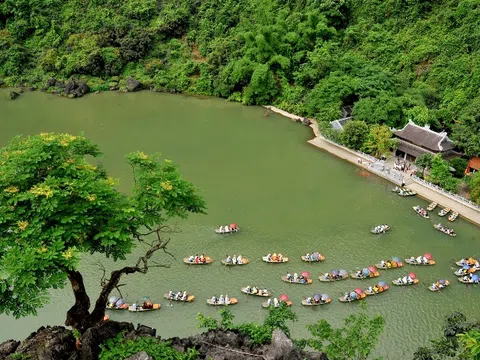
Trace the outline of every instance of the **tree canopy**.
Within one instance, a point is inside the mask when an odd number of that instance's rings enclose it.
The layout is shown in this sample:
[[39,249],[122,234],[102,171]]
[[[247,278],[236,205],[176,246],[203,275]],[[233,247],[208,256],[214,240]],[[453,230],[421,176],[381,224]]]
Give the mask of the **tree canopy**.
[[[17,317],[33,314],[49,301],[49,289],[62,287],[70,280],[76,303],[68,312],[66,324],[82,330],[101,320],[109,293],[117,286],[122,275],[137,272],[144,272],[156,264],[148,261],[157,250],[165,250],[168,240],[162,234],[169,219],[175,217],[186,218],[189,213],[202,213],[205,209],[205,202],[192,184],[182,178],[176,166],[170,160],[160,161],[159,156],[152,156],[139,152],[129,154],[126,159],[132,168],[135,186],[130,197],[116,190],[116,180],[110,177],[102,166],[89,163],[87,157],[97,158],[100,154],[100,148],[84,137],[65,134],[44,133],[34,136],[16,137],[5,147],[0,150],[0,270],[0,313],[12,314]],[[137,242],[144,242],[147,237],[150,241],[148,251],[135,264],[112,272],[104,284],[93,310],[90,314],[90,300],[84,286],[82,276],[78,269],[81,253],[99,253],[114,260],[125,259]]]
[[354,105],[354,116],[370,124],[384,124],[390,127],[401,127],[410,118],[420,124],[430,124],[433,130],[447,130],[468,155],[479,154],[480,109],[480,49],[478,19],[480,12],[477,0],[398,1],[394,0],[327,0],[207,0],[201,1],[179,0],[135,0],[115,1],[51,0],[45,1],[5,0],[0,3],[0,76],[7,85],[33,85],[44,87],[47,79],[53,76],[61,80],[72,76],[86,78],[92,91],[108,90],[111,82],[120,80],[120,87],[124,87],[126,76],[132,76],[148,87],[164,91],[193,93],[223,97],[249,104],[272,104],[299,115],[330,121],[340,117],[342,105]]

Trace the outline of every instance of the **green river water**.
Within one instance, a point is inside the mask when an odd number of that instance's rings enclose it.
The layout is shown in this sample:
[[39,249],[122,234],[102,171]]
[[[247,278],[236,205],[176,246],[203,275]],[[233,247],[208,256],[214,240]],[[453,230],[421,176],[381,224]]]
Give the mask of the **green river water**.
[[[120,189],[127,192],[131,184],[131,174],[123,156],[130,151],[160,152],[177,163],[184,176],[201,188],[208,205],[208,215],[196,215],[180,223],[182,232],[173,236],[170,249],[177,259],[159,254],[156,258],[172,264],[169,269],[153,269],[146,275],[132,275],[125,278],[124,296],[131,302],[145,296],[162,303],[161,311],[142,314],[123,312],[110,313],[111,318],[154,326],[162,337],[185,336],[198,332],[196,314],[215,315],[217,310],[206,305],[205,300],[213,295],[227,294],[239,298],[239,304],[231,308],[238,321],[262,321],[266,311],[260,307],[261,298],[247,298],[239,289],[249,284],[265,286],[276,294],[287,293],[300,320],[292,326],[293,337],[307,336],[306,325],[323,317],[335,325],[341,325],[344,317],[359,310],[359,303],[343,304],[336,299],[346,291],[372,284],[376,281],[345,280],[337,283],[321,283],[316,279],[320,273],[337,268],[354,269],[372,264],[393,256],[403,257],[431,252],[438,264],[434,267],[416,268],[409,266],[382,274],[380,279],[388,281],[415,270],[420,280],[419,286],[392,288],[386,293],[366,300],[368,313],[379,313],[386,318],[386,326],[375,354],[388,359],[409,359],[416,347],[439,335],[445,316],[458,309],[473,318],[479,311],[480,289],[459,284],[452,273],[455,258],[480,254],[478,228],[459,218],[453,225],[458,237],[451,238],[433,229],[432,225],[440,220],[435,212],[429,221],[419,217],[412,210],[413,205],[427,206],[426,202],[416,197],[401,198],[390,191],[392,185],[377,177],[363,174],[359,169],[306,143],[312,136],[310,129],[273,114],[267,116],[261,107],[247,107],[217,99],[204,99],[148,92],[125,94],[105,93],[76,100],[69,100],[38,92],[24,94],[14,102],[6,100],[6,91],[0,91],[0,143],[2,147],[15,135],[53,131],[85,134],[100,146],[104,154],[102,161],[114,177],[120,178]],[[43,324],[63,324],[66,311],[72,303],[71,290],[52,291],[52,302],[33,317],[18,320],[0,315],[0,342],[10,338],[22,339]],[[100,257],[85,257],[82,266],[91,295],[96,295],[101,272],[96,264],[100,259],[109,268],[120,265],[107,262]],[[196,295],[195,303],[169,306],[162,293],[171,290],[186,290]],[[303,286],[284,283],[279,278],[287,272],[299,272],[309,270],[315,279],[313,285]],[[316,292],[327,293],[334,299],[331,305],[314,308],[301,307],[300,300]],[[186,266],[180,259],[193,253],[203,253],[213,257],[216,262],[207,266]],[[226,254],[241,254],[252,263],[240,268],[225,267],[219,263]],[[261,262],[261,256],[278,251],[291,258],[291,263],[274,265]],[[216,226],[232,222],[240,224],[241,232],[231,236],[218,236],[213,231]],[[300,256],[315,249],[325,254],[327,260],[320,264],[301,263]],[[448,278],[453,284],[441,293],[431,293],[426,287],[439,278]],[[393,229],[385,235],[375,236],[369,232],[372,225],[388,222]]]

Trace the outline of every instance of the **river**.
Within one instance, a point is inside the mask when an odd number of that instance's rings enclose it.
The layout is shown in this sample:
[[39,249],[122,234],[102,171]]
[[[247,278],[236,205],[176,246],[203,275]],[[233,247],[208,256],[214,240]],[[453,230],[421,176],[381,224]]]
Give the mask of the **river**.
[[[26,93],[14,101],[7,101],[5,89],[0,94],[0,143],[3,147],[14,135],[53,131],[77,134],[81,132],[98,144],[104,153],[102,161],[112,175],[119,178],[121,191],[128,191],[132,182],[130,169],[123,156],[130,151],[160,152],[178,164],[183,175],[200,188],[208,204],[208,215],[196,215],[178,223],[182,231],[173,235],[170,248],[176,260],[160,254],[156,258],[172,265],[167,269],[153,269],[146,275],[131,275],[125,278],[124,295],[130,302],[147,296],[162,303],[161,311],[143,314],[120,312],[110,314],[112,319],[142,323],[156,328],[162,337],[183,336],[198,332],[196,313],[215,316],[217,310],[206,305],[205,300],[213,295],[227,294],[239,298],[239,304],[231,308],[238,321],[261,321],[267,312],[260,307],[261,298],[246,298],[239,289],[249,284],[269,287],[275,294],[288,293],[299,319],[292,327],[292,335],[297,338],[307,335],[306,325],[324,317],[334,325],[341,325],[344,317],[359,310],[359,303],[345,304],[338,302],[338,296],[359,286],[364,288],[375,281],[346,280],[338,283],[321,283],[316,279],[320,273],[336,268],[357,269],[393,256],[405,257],[431,252],[437,262],[437,266],[422,268],[407,267],[382,273],[381,280],[390,281],[415,269],[420,281],[419,286],[391,288],[387,293],[367,299],[367,312],[384,315],[387,324],[375,354],[387,359],[410,358],[417,346],[427,344],[429,339],[440,335],[445,316],[459,309],[470,317],[478,313],[479,287],[467,287],[457,282],[451,270],[455,258],[480,254],[478,250],[479,230],[460,218],[452,225],[459,235],[451,238],[433,229],[432,225],[440,220],[436,213],[428,220],[418,217],[411,208],[415,205],[427,206],[426,202],[416,197],[401,198],[390,191],[392,185],[306,143],[312,137],[311,130],[275,114],[266,115],[261,107],[247,107],[217,99],[206,99],[148,92],[122,94],[106,93],[70,100],[38,92]],[[4,315],[0,316],[0,342],[10,338],[22,339],[43,324],[63,324],[65,312],[72,303],[71,291],[66,289],[52,291],[52,302],[35,316],[16,320]],[[97,264],[100,259],[109,269],[122,264],[113,264],[98,257],[85,256],[81,265],[91,294],[97,293],[101,272]],[[279,279],[287,272],[299,272],[309,270],[315,279],[313,286],[287,285]],[[169,304],[161,297],[169,289],[186,290],[195,294],[197,300],[191,304]],[[316,308],[303,308],[299,301],[315,292],[327,293],[334,298],[332,304]],[[180,258],[196,252],[214,257],[215,264],[199,267],[183,265]],[[219,263],[226,254],[241,254],[252,263],[240,268],[225,267]],[[263,263],[260,257],[270,252],[280,252],[292,259],[289,264],[274,265]],[[217,225],[232,222],[240,224],[241,232],[231,236],[217,236],[213,230]],[[315,250],[325,253],[326,261],[320,264],[304,264],[299,256]],[[426,287],[439,278],[448,278],[453,284],[441,293],[431,293]],[[388,222],[393,229],[385,235],[375,236],[369,232],[372,225]]]

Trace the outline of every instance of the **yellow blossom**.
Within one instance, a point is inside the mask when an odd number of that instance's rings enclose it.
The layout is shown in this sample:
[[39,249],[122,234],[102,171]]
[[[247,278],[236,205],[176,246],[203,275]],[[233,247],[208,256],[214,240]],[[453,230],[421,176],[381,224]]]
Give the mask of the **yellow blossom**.
[[117,181],[113,178],[112,177],[108,177],[106,180],[107,185],[112,186],[116,185]]
[[46,197],[47,198],[51,197],[53,194],[53,190],[47,185],[34,185],[30,190],[31,193],[35,195],[42,195]]
[[68,146],[69,142],[67,140],[63,139],[60,141],[60,144],[64,147]]
[[173,185],[169,182],[171,181],[165,181],[167,182],[162,182],[161,185],[163,189],[169,191],[173,189]]
[[98,168],[95,166],[90,164],[86,164],[88,165],[85,165],[85,169],[86,168],[90,170],[95,170]]
[[86,198],[91,202],[92,202],[96,200],[96,196],[94,193],[93,195],[90,195]]
[[45,246],[43,246],[40,250],[39,248],[39,252],[44,253],[48,251],[47,247]]
[[70,249],[62,253],[62,255],[65,259],[69,260],[68,259],[72,258],[73,254],[73,253],[72,249]]
[[28,221],[19,221],[18,220],[17,225],[21,231],[24,231],[27,227],[29,225]]
[[19,190],[19,188],[15,186],[10,186],[5,189],[4,188],[4,192],[11,193],[17,193]]
[[143,152],[139,152],[138,154],[141,159],[145,159],[144,160],[148,158],[148,155]]

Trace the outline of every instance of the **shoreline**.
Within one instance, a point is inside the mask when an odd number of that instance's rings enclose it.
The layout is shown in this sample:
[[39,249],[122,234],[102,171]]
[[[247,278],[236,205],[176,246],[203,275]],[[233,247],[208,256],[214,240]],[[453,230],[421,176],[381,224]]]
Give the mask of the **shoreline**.
[[[312,145],[333,155],[383,178],[388,181],[398,186],[403,180],[387,176],[373,167],[373,158],[365,154],[359,153],[334,143],[323,136],[319,129],[317,121],[313,119],[309,119],[312,123],[308,126],[313,130],[314,138],[307,141]],[[430,202],[437,202],[439,207],[447,207],[452,209],[452,211],[458,212],[460,217],[480,227],[480,211],[472,206],[460,202],[447,194],[443,194],[427,185],[420,182],[411,177],[405,179],[405,187],[416,192],[419,197]],[[303,117],[292,114],[273,106],[262,106],[266,109],[272,112],[283,116],[297,122],[301,121]]]

